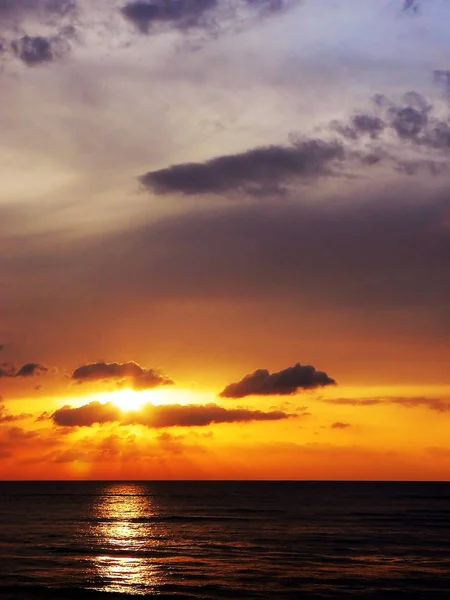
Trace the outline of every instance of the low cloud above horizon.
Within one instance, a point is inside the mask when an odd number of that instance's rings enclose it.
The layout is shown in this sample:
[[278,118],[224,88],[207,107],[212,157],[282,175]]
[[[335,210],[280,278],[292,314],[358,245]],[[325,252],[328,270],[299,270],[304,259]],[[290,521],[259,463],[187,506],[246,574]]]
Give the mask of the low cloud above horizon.
[[229,384],[220,394],[221,397],[228,398],[240,398],[253,395],[292,395],[300,390],[298,389],[307,390],[336,384],[335,380],[331,379],[326,373],[320,371],[316,371],[314,367],[298,363],[292,367],[289,367],[279,372],[270,374],[268,370],[264,369],[260,369],[249,375],[247,375],[239,382]]
[[97,424],[116,422],[122,425],[141,425],[153,428],[178,427],[202,427],[212,424],[260,421],[276,421],[294,416],[280,411],[263,412],[258,410],[254,411],[245,409],[226,409],[215,404],[199,405],[163,405],[155,406],[151,403],[144,405],[137,411],[124,412],[112,402],[104,404],[93,402],[87,405],[77,408],[66,406],[54,412],[51,418],[56,425],[67,427],[87,427]]

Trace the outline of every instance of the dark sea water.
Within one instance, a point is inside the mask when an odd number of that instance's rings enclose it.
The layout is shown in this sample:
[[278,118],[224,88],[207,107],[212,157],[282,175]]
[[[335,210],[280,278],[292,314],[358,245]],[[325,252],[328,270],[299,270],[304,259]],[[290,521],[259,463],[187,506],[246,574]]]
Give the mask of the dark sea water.
[[379,598],[450,599],[450,483],[262,482],[40,482],[2,482],[0,486],[0,598],[110,599],[141,595],[156,596],[160,599],[238,599]]

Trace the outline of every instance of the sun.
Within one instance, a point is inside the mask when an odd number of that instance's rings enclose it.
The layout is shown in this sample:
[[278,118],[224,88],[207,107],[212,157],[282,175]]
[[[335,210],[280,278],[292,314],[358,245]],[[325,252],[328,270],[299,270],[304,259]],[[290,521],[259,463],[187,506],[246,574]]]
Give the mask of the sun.
[[124,389],[111,393],[109,399],[112,402],[122,410],[127,411],[137,410],[147,403],[151,401],[151,394],[148,390],[140,391],[135,391],[131,389]]
[[162,387],[136,391],[130,388],[125,388],[117,390],[105,392],[99,392],[80,397],[77,402],[78,407],[90,402],[100,402],[101,404],[112,403],[124,412],[140,410],[145,404],[150,404],[154,406],[179,404],[181,405],[214,403],[216,400],[215,392],[200,390],[180,388],[170,388]]

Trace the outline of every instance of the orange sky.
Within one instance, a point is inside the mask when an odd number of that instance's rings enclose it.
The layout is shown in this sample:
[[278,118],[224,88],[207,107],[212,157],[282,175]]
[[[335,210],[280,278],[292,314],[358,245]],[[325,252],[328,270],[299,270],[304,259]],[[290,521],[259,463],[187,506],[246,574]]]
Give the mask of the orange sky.
[[88,2],[64,13],[33,2],[0,7],[0,38],[6,46],[0,57],[0,391],[0,479],[105,479],[275,478],[302,479],[449,479],[450,455],[447,421],[450,417],[450,343],[449,110],[447,89],[433,79],[433,70],[447,68],[449,7],[434,5],[419,13],[402,13],[401,6],[343,0],[333,7],[318,1],[285,0],[280,10],[272,11],[264,0],[250,4],[233,0],[234,12],[219,2],[193,26],[143,21],[106,0],[99,0],[95,12]]

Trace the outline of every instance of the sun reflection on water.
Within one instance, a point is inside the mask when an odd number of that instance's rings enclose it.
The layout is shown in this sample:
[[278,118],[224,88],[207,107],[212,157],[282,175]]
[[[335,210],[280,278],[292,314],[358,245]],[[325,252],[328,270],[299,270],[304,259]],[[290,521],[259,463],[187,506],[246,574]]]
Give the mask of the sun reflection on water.
[[122,593],[145,594],[161,582],[157,567],[150,553],[153,546],[158,544],[158,539],[154,536],[152,520],[157,514],[157,508],[153,498],[148,495],[148,490],[142,486],[134,484],[115,484],[108,487],[95,505],[93,511],[94,522],[92,531],[97,543],[105,551],[94,559],[94,567],[101,581],[101,590]]

